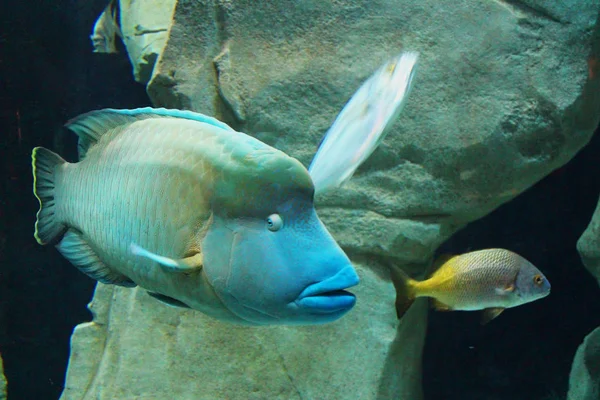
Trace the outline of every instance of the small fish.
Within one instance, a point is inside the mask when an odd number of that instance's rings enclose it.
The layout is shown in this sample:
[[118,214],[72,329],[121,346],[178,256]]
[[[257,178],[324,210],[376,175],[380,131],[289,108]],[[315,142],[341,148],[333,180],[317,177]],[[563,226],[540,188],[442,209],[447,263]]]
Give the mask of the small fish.
[[120,28],[120,8],[118,0],[111,0],[94,25],[92,34],[90,37],[94,48],[93,52],[98,53],[118,53],[115,41],[117,36],[122,39],[123,35]]
[[39,244],[55,244],[59,252],[80,270],[100,282],[128,287],[140,286],[156,299],[171,306],[195,309],[220,320],[246,325],[306,325],[327,323],[340,318],[354,306],[356,299],[347,289],[358,284],[359,279],[350,261],[319,219],[314,208],[314,186],[306,168],[297,160],[213,118],[189,111],[143,108],[132,110],[101,110],[85,114],[66,123],[79,137],[79,162],[69,163],[48,149],[36,147],[32,154],[34,193],[40,203],[34,235]]
[[404,105],[410,91],[418,56],[417,52],[404,52],[382,65],[358,90],[344,107],[326,134],[309,168],[310,173],[316,188],[316,194],[339,187],[349,180],[357,169],[372,153],[384,138],[388,128],[398,115]]
[[431,297],[434,309],[444,311],[465,310],[463,311],[483,310],[482,323],[486,323],[499,315],[504,309],[514,307],[540,299],[548,295],[551,287],[549,282],[542,272],[520,255],[505,249],[486,249],[453,256],[442,256],[435,262],[433,276],[423,281],[417,281],[410,278],[400,269],[392,269],[393,281],[397,292],[396,303],[397,315],[400,319],[417,297]]

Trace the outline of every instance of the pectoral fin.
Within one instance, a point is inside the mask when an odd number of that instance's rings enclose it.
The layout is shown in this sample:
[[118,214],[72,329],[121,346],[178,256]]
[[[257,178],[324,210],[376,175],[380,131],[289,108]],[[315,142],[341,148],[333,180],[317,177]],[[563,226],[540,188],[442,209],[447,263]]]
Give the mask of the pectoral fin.
[[488,308],[483,310],[483,312],[481,320],[481,324],[484,325],[486,324],[499,315],[504,311],[504,308]]
[[511,293],[515,291],[515,287],[516,288],[514,283],[510,283],[503,287],[497,288],[495,290],[498,295],[504,296]]
[[129,248],[133,254],[138,256],[147,258],[160,264],[162,268],[170,272],[190,272],[199,270],[203,267],[202,260],[203,262],[202,254],[198,253],[189,257],[181,259],[173,259],[155,254],[133,243],[132,243]]

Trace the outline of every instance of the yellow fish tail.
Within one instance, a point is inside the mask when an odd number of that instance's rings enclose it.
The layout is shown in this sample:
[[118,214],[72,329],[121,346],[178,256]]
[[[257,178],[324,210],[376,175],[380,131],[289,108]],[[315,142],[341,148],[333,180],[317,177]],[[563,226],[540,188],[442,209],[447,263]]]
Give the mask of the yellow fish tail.
[[395,306],[398,319],[402,318],[402,317],[410,307],[416,298],[416,294],[415,285],[416,281],[412,279],[403,271],[397,268],[392,268],[391,271],[392,281],[396,290],[396,299]]

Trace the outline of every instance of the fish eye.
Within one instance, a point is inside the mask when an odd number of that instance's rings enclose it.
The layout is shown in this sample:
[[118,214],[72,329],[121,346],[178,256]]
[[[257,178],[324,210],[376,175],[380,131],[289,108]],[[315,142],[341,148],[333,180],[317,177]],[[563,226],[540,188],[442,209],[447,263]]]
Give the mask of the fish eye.
[[276,231],[280,230],[283,226],[283,221],[280,215],[278,214],[271,214],[266,220],[267,224],[267,228],[271,231]]
[[539,286],[543,285],[544,279],[541,275],[537,274],[536,274],[533,278],[534,283]]

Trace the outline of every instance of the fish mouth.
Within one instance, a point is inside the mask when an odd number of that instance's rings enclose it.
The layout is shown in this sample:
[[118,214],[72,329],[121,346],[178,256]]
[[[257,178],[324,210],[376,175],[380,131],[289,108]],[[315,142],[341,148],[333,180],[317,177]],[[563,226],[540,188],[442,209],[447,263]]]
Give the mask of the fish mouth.
[[333,276],[323,281],[311,285],[304,289],[294,302],[298,307],[311,312],[328,314],[350,309],[356,304],[356,296],[345,290],[358,284],[359,278],[351,265],[341,270]]

